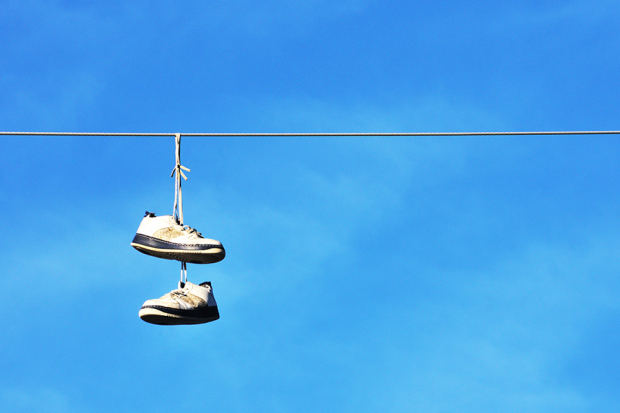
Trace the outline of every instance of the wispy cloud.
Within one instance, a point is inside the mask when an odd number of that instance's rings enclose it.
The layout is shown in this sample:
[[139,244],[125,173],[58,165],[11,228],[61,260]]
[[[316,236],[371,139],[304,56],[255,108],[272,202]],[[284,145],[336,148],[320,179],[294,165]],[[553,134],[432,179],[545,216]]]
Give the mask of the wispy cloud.
[[27,74],[7,74],[0,81],[0,85],[7,93],[3,96],[1,104],[6,108],[2,116],[2,123],[5,130],[12,131],[78,131],[96,108],[98,99],[104,87],[104,83],[99,80],[94,74],[86,72],[60,72],[47,73],[45,80],[40,77]]
[[509,120],[503,119],[487,108],[476,105],[474,102],[454,96],[445,96],[438,90],[436,94],[421,96],[410,96],[386,103],[362,99],[325,101],[314,99],[297,99],[271,97],[260,105],[252,105],[254,115],[266,125],[278,125],[278,132],[298,131],[313,132],[423,132],[482,130],[500,130],[506,127]]
[[[393,388],[384,397],[389,400],[399,400],[406,406],[415,407],[447,405],[480,406],[480,397],[485,398],[483,405],[496,411],[536,411],[589,410],[600,403],[599,395],[584,387],[576,387],[562,379],[566,363],[571,363],[577,355],[590,350],[581,346],[582,340],[588,340],[589,326],[603,322],[610,311],[615,314],[620,307],[620,301],[613,292],[620,287],[615,276],[620,268],[615,257],[620,241],[600,227],[596,235],[574,251],[548,244],[532,244],[498,259],[489,272],[465,272],[451,273],[439,270],[419,276],[432,283],[434,292],[406,309],[394,307],[395,320],[384,325],[383,337],[382,354],[390,367],[386,375],[393,377]],[[409,341],[392,342],[388,339],[398,328],[412,332]],[[406,397],[407,392],[414,392],[411,398]],[[616,355],[609,353],[607,357],[614,359]],[[610,398],[605,403],[614,403]]]
[[534,7],[525,8],[523,7],[511,8],[505,16],[506,22],[516,25],[529,27],[548,28],[561,23],[571,22],[578,25],[591,24],[611,19],[620,13],[620,7],[617,2],[609,1],[605,0],[590,2],[578,0],[578,1],[565,2],[549,5],[542,4]]
[[[28,386],[27,388],[23,387],[4,387],[0,388],[0,407],[7,412],[17,412],[44,411],[52,413],[62,413],[75,411],[76,407],[66,395],[52,388],[39,388]],[[80,406],[79,411],[90,411],[84,410],[84,406]]]
[[[33,1],[10,3],[3,9],[0,52],[11,57],[0,64],[0,84],[4,92],[0,102],[8,111],[2,111],[5,128],[23,129],[30,128],[74,130],[94,119],[103,125],[108,123],[109,115],[118,116],[116,112],[102,114],[97,111],[102,100],[114,101],[119,82],[132,67],[148,75],[169,71],[176,80],[210,49],[235,50],[241,44],[261,38],[276,40],[293,36],[303,36],[319,22],[362,11],[369,2],[345,0],[336,2],[314,1],[297,2],[275,1],[258,4],[241,0],[217,5],[194,2],[173,5],[163,2],[150,3],[138,2],[106,4],[105,8],[94,5],[77,5],[58,1],[46,2]],[[152,94],[152,86],[140,93]]]

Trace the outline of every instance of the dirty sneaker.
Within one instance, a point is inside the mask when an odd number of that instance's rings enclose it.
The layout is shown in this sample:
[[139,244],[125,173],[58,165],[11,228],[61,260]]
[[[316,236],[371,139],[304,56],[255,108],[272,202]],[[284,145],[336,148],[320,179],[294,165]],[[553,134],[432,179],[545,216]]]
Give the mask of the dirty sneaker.
[[134,248],[143,253],[156,257],[190,263],[202,264],[215,263],[225,259],[225,250],[221,243],[216,240],[204,238],[199,232],[187,226],[179,225],[172,215],[158,216],[147,211],[131,244]]
[[143,305],[139,312],[139,317],[143,320],[152,324],[165,325],[194,324],[200,324],[210,322],[219,319],[219,313],[210,282],[205,282],[199,285],[194,284],[189,282],[181,283],[181,288],[176,289],[158,299],[147,300]]

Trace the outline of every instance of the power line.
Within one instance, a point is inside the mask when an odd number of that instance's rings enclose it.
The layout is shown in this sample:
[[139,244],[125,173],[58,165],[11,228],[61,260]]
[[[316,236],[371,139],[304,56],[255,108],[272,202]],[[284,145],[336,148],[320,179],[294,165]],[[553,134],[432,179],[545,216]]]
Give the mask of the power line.
[[[528,132],[408,132],[402,133],[392,132],[362,133],[179,133],[183,136],[206,137],[356,137],[389,136],[396,137],[400,136],[404,137],[408,136],[413,137],[436,136],[434,137],[447,136],[501,136],[546,135],[603,135],[620,134],[620,131],[543,131],[533,132]],[[0,135],[25,136],[92,136],[145,137],[174,136],[178,133],[115,133],[93,132],[0,132]]]

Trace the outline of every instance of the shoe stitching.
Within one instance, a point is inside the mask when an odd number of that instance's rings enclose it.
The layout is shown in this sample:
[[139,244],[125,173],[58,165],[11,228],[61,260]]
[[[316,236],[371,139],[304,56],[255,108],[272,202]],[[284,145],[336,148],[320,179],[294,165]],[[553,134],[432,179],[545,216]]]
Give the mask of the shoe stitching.
[[[158,242],[179,246],[198,246],[202,247],[219,248],[224,248],[220,245],[216,244],[192,244],[175,242],[162,239],[147,235],[143,234],[139,234],[139,235],[153,239],[158,241]],[[150,245],[146,245],[144,246],[148,246]]]

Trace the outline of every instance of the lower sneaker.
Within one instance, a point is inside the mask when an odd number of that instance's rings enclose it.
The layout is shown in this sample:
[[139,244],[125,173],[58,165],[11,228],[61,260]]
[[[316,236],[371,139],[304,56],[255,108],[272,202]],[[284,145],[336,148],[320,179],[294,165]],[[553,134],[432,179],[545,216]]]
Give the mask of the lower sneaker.
[[190,263],[200,264],[217,263],[225,258],[225,250],[221,243],[216,240],[204,238],[199,232],[187,226],[179,225],[172,215],[158,216],[147,211],[131,244],[137,250],[151,256]]
[[199,285],[194,284],[186,281],[181,288],[174,290],[158,299],[147,300],[143,305],[139,312],[139,317],[143,320],[152,324],[165,325],[194,324],[200,324],[210,322],[219,319],[219,313],[210,282],[205,282]]

